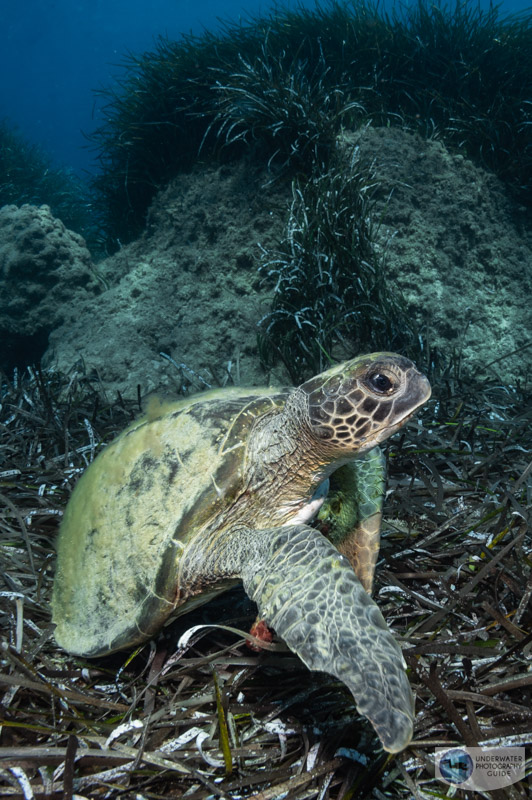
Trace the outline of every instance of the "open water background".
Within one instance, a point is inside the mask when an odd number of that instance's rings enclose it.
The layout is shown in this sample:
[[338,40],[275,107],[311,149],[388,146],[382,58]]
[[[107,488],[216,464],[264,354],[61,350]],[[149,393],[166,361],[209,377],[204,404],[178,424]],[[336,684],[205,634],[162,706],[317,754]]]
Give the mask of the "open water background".
[[[24,137],[41,145],[56,162],[80,172],[94,169],[93,158],[85,137],[101,122],[101,101],[95,100],[94,89],[112,85],[122,71],[120,65],[127,51],[142,52],[151,48],[158,34],[174,38],[191,31],[199,35],[205,29],[216,30],[220,20],[244,20],[251,15],[265,14],[277,7],[295,7],[296,0],[275,3],[268,0],[117,0],[0,0],[0,117],[15,125]],[[500,4],[503,12],[521,11],[530,5],[530,0],[515,0]],[[313,8],[315,0],[303,0],[300,5]]]

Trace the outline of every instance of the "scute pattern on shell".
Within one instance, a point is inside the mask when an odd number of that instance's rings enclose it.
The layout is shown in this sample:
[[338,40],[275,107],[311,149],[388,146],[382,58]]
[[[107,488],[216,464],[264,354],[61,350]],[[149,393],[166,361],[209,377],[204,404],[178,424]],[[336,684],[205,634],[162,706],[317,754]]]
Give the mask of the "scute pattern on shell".
[[[201,403],[179,402],[165,406],[164,413],[151,419],[144,417],[132,425],[104,450],[80,479],[65,513],[58,547],[59,569],[53,603],[57,642],[71,652],[82,654],[107,652],[125,647],[139,638],[139,631],[147,637],[159,629],[176,605],[176,577],[180,558],[186,543],[208,525],[210,519],[233,501],[241,482],[248,430],[258,413],[275,406],[275,400],[263,389],[225,392],[223,405],[218,402],[218,392],[206,393]],[[70,539],[76,537],[76,546],[71,546]]]

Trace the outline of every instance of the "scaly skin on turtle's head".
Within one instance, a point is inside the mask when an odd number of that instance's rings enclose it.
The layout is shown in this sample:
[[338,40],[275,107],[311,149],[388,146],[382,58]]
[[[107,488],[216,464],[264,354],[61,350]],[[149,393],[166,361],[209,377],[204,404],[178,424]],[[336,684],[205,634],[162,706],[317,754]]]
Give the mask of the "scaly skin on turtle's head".
[[297,391],[298,395],[305,394],[308,398],[307,403],[309,423],[312,435],[325,451],[335,451],[338,455],[364,452],[378,444],[402,426],[418,407],[429,399],[431,391],[429,382],[408,359],[392,353],[373,353],[336,366],[301,385]]
[[[366,453],[399,429],[430,396],[431,389],[428,381],[406,357],[390,353],[374,353],[337,365],[304,383],[290,392],[282,409],[257,421],[251,433],[248,445],[247,467],[251,485],[256,489],[260,483],[261,503],[255,509],[258,525],[267,523],[260,513],[266,508],[270,519],[285,524],[289,522],[305,522],[313,517],[311,499],[317,487],[338,467]],[[301,513],[294,517],[297,508]]]

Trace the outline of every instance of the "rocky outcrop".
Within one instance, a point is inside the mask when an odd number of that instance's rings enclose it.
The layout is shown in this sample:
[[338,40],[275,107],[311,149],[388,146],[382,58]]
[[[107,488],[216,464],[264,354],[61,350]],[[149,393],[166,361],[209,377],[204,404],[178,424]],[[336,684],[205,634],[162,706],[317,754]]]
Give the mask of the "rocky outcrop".
[[377,181],[379,185],[374,217],[381,222],[377,237],[386,253],[388,280],[402,291],[434,355],[440,354],[447,363],[454,359],[453,374],[458,367],[464,372],[513,384],[529,381],[532,373],[532,236],[530,210],[516,203],[506,186],[495,176],[459,153],[450,152],[440,140],[428,141],[407,130],[369,127],[347,136],[347,147],[358,146],[368,156],[374,154]]
[[48,206],[8,205],[0,208],[0,339],[2,343],[0,350],[0,366],[8,371],[15,365],[37,362],[48,346],[48,338],[51,331],[72,321],[74,304],[96,297],[100,287],[95,277],[91,256],[81,236],[67,229],[61,221],[53,217]]
[[258,242],[273,246],[283,231],[287,190],[261,188],[266,175],[252,175],[247,164],[232,166],[204,166],[187,175],[181,175],[156,197],[150,210],[145,234],[97,266],[108,287],[89,311],[81,309],[74,319],[66,321],[52,333],[45,363],[65,371],[82,358],[83,368],[98,376],[108,390],[134,396],[138,385],[143,395],[155,390],[165,393],[194,391],[227,383],[258,384],[287,379],[280,371],[268,377],[261,368],[257,351],[257,321],[269,310],[270,289],[265,288],[256,270],[261,257]]
[[[179,176],[156,197],[149,212],[145,234],[96,266],[99,282],[83,240],[51,217],[48,207],[5,207],[0,213],[0,323],[4,355],[18,348],[23,357],[33,347],[31,362],[44,352],[44,364],[67,372],[75,367],[98,378],[105,389],[130,396],[155,390],[171,394],[230,383],[259,384],[289,380],[280,366],[266,374],[261,368],[257,348],[257,323],[270,309],[272,286],[265,285],[258,273],[260,245],[273,251],[284,235],[291,199],[290,185],[280,183],[266,186],[269,176],[244,162],[229,166],[197,165],[190,173]],[[442,361],[455,359],[464,371],[514,384],[532,371],[530,283],[532,279],[532,238],[529,218],[495,177],[437,141],[427,141],[406,130],[369,128],[341,136],[347,157],[356,146],[364,159],[374,161],[378,188],[374,209],[376,243],[387,255],[387,279],[404,293],[408,308],[426,335],[431,353],[442,353]]]

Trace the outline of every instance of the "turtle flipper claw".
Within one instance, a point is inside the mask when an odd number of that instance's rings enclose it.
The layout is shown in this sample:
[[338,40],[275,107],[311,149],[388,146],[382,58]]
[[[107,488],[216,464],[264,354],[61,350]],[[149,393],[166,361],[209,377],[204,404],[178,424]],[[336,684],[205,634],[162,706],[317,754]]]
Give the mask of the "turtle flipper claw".
[[407,746],[413,735],[413,698],[405,672],[402,652],[389,630],[379,609],[364,589],[346,558],[318,532],[306,526],[296,525],[261,532],[261,540],[267,543],[261,558],[249,560],[243,571],[244,588],[258,605],[260,614],[277,632],[310,669],[328,672],[343,681],[353,694],[358,711],[370,720],[386,751],[398,752]]

